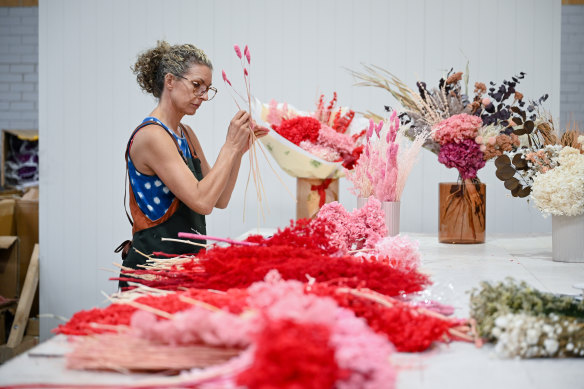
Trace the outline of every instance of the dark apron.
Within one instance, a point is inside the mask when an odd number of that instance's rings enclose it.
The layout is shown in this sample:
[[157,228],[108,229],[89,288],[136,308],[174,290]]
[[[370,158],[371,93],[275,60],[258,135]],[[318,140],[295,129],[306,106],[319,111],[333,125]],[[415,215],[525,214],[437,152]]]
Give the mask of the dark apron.
[[[149,255],[155,252],[161,252],[178,255],[185,254],[196,254],[202,247],[183,243],[168,241],[162,241],[161,237],[177,239],[179,232],[188,232],[202,235],[206,235],[206,227],[205,216],[198,213],[190,209],[183,203],[179,201],[179,205],[175,213],[166,221],[158,225],[138,231],[133,235],[132,246],[123,261],[123,266],[134,269],[140,269],[139,265],[146,264],[147,258],[136,251],[137,250],[144,254]],[[200,159],[191,157],[185,159],[186,163],[193,174],[200,182],[203,178]],[[129,286],[126,281],[119,281],[120,288]],[[194,242],[205,244],[205,240],[195,240]],[[120,277],[127,277],[125,274]]]

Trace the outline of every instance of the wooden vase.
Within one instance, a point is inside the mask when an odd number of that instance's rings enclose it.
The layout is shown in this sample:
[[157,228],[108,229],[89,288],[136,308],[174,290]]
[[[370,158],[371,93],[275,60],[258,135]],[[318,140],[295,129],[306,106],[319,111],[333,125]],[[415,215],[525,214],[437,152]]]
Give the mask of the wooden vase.
[[314,218],[322,206],[333,201],[338,201],[339,197],[339,179],[325,179],[303,178],[297,178],[297,194],[296,219],[307,218]]

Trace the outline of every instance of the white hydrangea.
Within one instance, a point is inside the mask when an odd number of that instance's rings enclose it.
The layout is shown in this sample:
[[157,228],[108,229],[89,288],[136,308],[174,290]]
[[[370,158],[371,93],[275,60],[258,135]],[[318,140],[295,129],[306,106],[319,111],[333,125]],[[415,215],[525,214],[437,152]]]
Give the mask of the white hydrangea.
[[558,161],[559,165],[546,173],[540,173],[536,175],[533,181],[531,196],[537,208],[545,214],[572,216],[579,215],[584,213],[584,154],[580,154],[579,150],[569,147],[564,147],[559,154]]

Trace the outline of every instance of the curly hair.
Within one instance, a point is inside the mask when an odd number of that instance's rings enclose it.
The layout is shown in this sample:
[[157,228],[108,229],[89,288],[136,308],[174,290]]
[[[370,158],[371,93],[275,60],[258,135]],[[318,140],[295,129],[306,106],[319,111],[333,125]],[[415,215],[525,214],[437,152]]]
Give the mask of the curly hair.
[[138,83],[143,91],[150,93],[156,98],[160,98],[163,88],[165,75],[170,73],[176,76],[181,76],[194,64],[204,65],[212,69],[212,63],[205,53],[200,49],[191,44],[171,45],[165,41],[158,41],[156,47],[145,51],[139,55],[137,61],[131,69],[136,76]]

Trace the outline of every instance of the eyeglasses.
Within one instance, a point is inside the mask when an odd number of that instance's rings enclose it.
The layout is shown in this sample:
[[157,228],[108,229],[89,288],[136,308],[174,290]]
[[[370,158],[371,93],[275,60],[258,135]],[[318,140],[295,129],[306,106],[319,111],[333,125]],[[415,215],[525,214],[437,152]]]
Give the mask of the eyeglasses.
[[205,84],[200,83],[196,81],[192,81],[182,76],[176,76],[183,79],[184,79],[188,81],[193,85],[194,89],[195,96],[200,97],[201,97],[207,93],[207,101],[208,101],[212,100],[215,96],[217,92],[216,88],[212,86],[207,87]]

